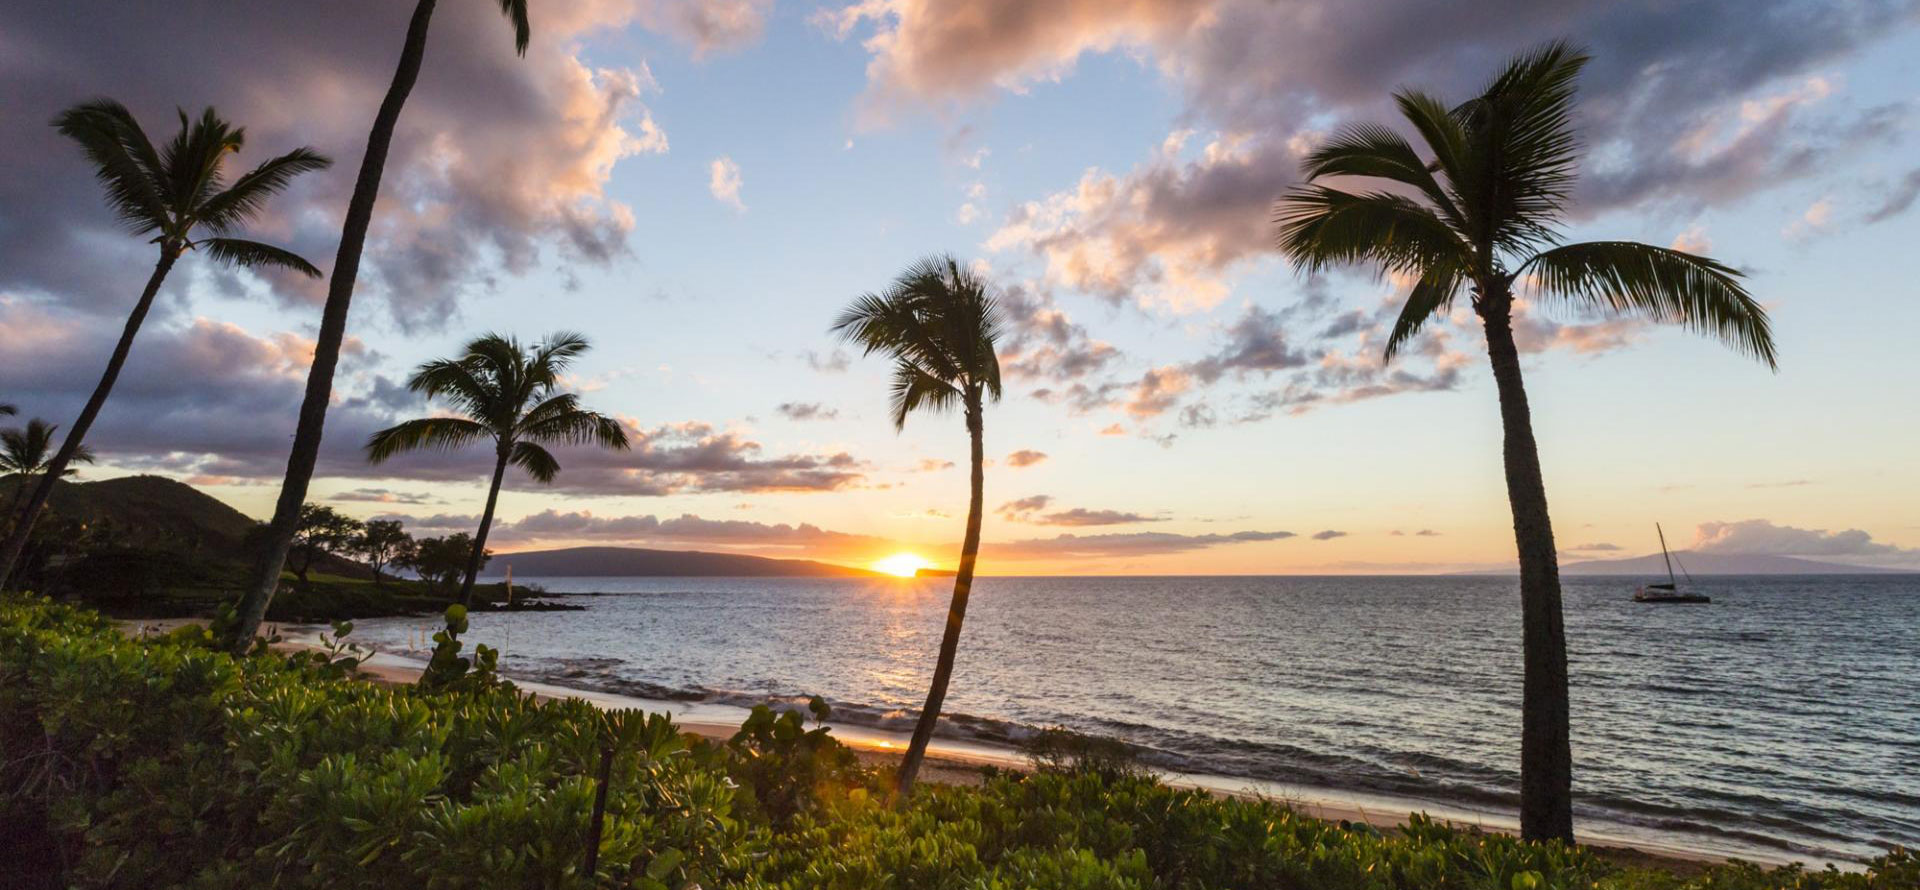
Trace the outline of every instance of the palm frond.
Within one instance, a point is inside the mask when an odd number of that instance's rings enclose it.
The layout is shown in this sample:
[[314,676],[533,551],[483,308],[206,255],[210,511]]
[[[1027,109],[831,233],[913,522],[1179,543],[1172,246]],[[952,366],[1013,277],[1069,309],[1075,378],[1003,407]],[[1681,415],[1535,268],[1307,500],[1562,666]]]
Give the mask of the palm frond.
[[1384,193],[1355,194],[1317,185],[1306,185],[1290,191],[1275,208],[1279,247],[1303,272],[1318,272],[1334,266],[1364,262],[1374,263],[1387,270],[1419,274],[1432,265],[1469,267],[1469,246],[1433,210],[1403,196]]
[[515,430],[516,437],[539,442],[574,444],[593,444],[616,450],[628,450],[629,442],[624,427],[614,418],[580,408],[574,394],[564,394],[550,398],[526,414]]
[[1460,215],[1454,202],[1410,143],[1391,129],[1377,123],[1361,123],[1348,126],[1310,154],[1302,163],[1303,172],[1308,181],[1333,176],[1349,176],[1385,179],[1417,189],[1452,226],[1461,226]]
[[61,134],[77,142],[95,169],[95,174],[106,190],[108,203],[121,223],[133,234],[146,234],[168,226],[170,216],[155,153],[144,132],[128,110],[115,100],[102,98],[74,105],[55,117],[52,123]]
[[374,464],[379,464],[401,453],[421,450],[440,451],[453,451],[492,434],[488,427],[471,419],[448,417],[434,417],[406,421],[370,435],[365,447],[368,462]]
[[1383,362],[1390,363],[1403,345],[1417,335],[1431,317],[1449,310],[1466,277],[1460,270],[1436,267],[1420,277],[1410,292],[1404,304],[1385,345]]
[[1743,288],[1740,272],[1708,257],[1636,242],[1610,241],[1562,245],[1534,256],[1515,271],[1517,276],[1531,273],[1541,293],[1568,299],[1587,307],[1641,315],[1663,323],[1676,324],[1714,337],[1777,370],[1777,355],[1766,310]]
[[303,147],[267,161],[235,180],[232,185],[211,197],[193,211],[198,220],[211,231],[222,234],[231,232],[263,210],[267,199],[283,191],[299,174],[325,169],[331,166],[331,160],[310,148]]
[[923,408],[937,412],[951,411],[963,403],[963,393],[952,384],[917,366],[907,359],[901,358],[896,360],[890,400],[892,420],[897,430],[902,430],[910,414]]
[[527,0],[499,0],[501,12],[509,18],[515,31],[515,46],[517,54],[524,56],[530,41],[530,24]]
[[319,278],[323,273],[305,259],[285,249],[258,242],[235,238],[217,237],[203,240],[194,244],[198,248],[205,249],[209,257],[221,263],[246,268],[276,267],[289,269],[312,278]]
[[1572,129],[1571,116],[1577,78],[1590,57],[1567,41],[1553,41],[1511,60],[1480,95],[1454,110],[1469,134],[1475,163],[1480,169],[1477,199],[1488,209],[1493,228],[1485,234],[1504,251],[1521,252],[1556,239],[1559,219],[1572,188],[1578,144]]
[[408,381],[408,388],[431,399],[440,398],[452,402],[456,408],[471,417],[489,419],[497,415],[496,405],[503,399],[495,380],[483,377],[478,363],[465,356],[459,360],[447,359],[433,360],[419,365]]
[[539,445],[525,441],[514,443],[509,458],[509,462],[525,471],[530,477],[543,484],[551,483],[560,470],[560,466],[554,456]]

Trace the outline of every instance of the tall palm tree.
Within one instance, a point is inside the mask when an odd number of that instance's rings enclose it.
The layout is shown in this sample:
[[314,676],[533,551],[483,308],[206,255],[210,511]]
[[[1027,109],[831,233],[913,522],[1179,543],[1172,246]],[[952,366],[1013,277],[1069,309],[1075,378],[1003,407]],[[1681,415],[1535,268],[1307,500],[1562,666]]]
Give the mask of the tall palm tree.
[[[282,489],[237,611],[228,644],[236,653],[250,646],[277,587],[314,471],[363,249],[396,124],[421,69],[429,27],[437,0],[416,0],[393,79],[377,112],[347,210],[317,337],[311,367]],[[523,57],[531,37],[527,0],[496,0],[513,25],[516,52]]]
[[947,620],[933,678],[896,783],[902,801],[910,793],[940,713],[952,672],[978,555],[983,509],[983,412],[985,400],[999,401],[1002,391],[996,345],[1003,328],[1002,316],[987,280],[945,255],[922,259],[900,274],[883,293],[859,296],[834,323],[832,330],[867,354],[883,353],[895,362],[891,393],[892,421],[902,431],[909,415],[920,409],[939,412],[961,409],[970,441],[971,481],[969,512]]
[[[0,431],[0,475],[20,474],[8,507],[9,517],[16,511],[34,476],[48,472],[54,452],[53,438],[58,426],[34,417],[25,428]],[[73,450],[70,463],[93,463],[95,458],[91,450],[82,445]],[[61,470],[60,477],[71,477],[78,471],[69,466]]]
[[[1342,264],[1368,265],[1415,281],[1384,349],[1387,361],[1434,316],[1447,313],[1463,291],[1483,326],[1504,427],[1505,472],[1520,562],[1524,663],[1521,770],[1521,827],[1524,838],[1572,840],[1571,782],[1566,651],[1556,551],[1511,317],[1517,288],[1536,300],[1585,309],[1635,314],[1710,334],[1771,367],[1777,364],[1767,314],[1740,284],[1740,272],[1710,258],[1636,242],[1561,243],[1560,224],[1574,179],[1577,145],[1570,123],[1576,79],[1589,57],[1568,43],[1554,42],[1510,61],[1481,94],[1452,108],[1423,91],[1403,90],[1394,95],[1405,121],[1421,138],[1424,151],[1382,124],[1359,124],[1342,130],[1303,162],[1308,183],[1284,196],[1275,213],[1279,247],[1306,273]],[[1382,190],[1349,192],[1321,182],[1330,178],[1376,179]]]
[[244,147],[245,131],[220,118],[210,107],[195,121],[180,111],[180,132],[157,151],[127,108],[110,99],[97,99],[72,106],[54,119],[53,126],[79,144],[105,189],[109,203],[122,225],[135,237],[149,237],[158,248],[158,260],[99,381],[43,477],[28,498],[0,552],[0,582],[9,575],[53,486],[77,451],[114,386],[138,332],[171,268],[184,253],[197,250],[218,263],[245,267],[279,267],[317,278],[321,273],[307,261],[284,249],[232,236],[298,175],[330,166],[329,159],[305,147],[271,159],[228,183],[226,176],[226,158]]
[[459,598],[471,607],[472,590],[481,564],[499,493],[508,464],[519,467],[539,483],[550,483],[561,468],[542,444],[594,444],[624,452],[629,446],[625,431],[615,419],[582,408],[575,394],[557,392],[562,372],[590,346],[583,335],[562,331],[527,350],[514,339],[490,333],[469,343],[460,358],[437,360],[421,365],[409,381],[409,388],[430,398],[444,398],[463,416],[437,416],[408,421],[373,434],[365,445],[369,462],[377,465],[400,453],[419,450],[452,451],[477,440],[491,440],[496,458],[485,508],[468,560]]

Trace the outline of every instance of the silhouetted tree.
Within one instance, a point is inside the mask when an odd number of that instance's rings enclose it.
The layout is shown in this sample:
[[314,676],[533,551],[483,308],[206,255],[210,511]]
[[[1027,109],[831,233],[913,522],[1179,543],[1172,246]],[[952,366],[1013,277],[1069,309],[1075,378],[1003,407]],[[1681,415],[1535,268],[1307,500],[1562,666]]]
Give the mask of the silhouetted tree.
[[[432,586],[451,590],[463,576],[476,551],[473,537],[465,532],[443,537],[419,539],[406,565]],[[492,557],[492,552],[480,548],[477,562],[482,570]]]
[[1002,390],[996,347],[1003,320],[987,280],[948,255],[921,260],[899,275],[883,293],[859,296],[834,323],[832,330],[867,354],[882,353],[894,361],[890,414],[897,430],[903,429],[909,415],[916,411],[961,411],[970,442],[971,478],[969,513],[947,621],[930,690],[896,780],[901,800],[910,793],[940,713],[951,676],[980,544],[984,489],[983,412],[985,400],[999,400]]
[[352,552],[363,530],[363,526],[359,521],[341,514],[329,506],[309,504],[301,510],[301,522],[290,550],[290,567],[303,587],[307,584],[309,571],[316,560],[323,554],[342,554]]
[[550,483],[561,467],[543,444],[595,444],[620,451],[629,448],[626,433],[615,419],[582,408],[575,394],[557,392],[561,373],[590,346],[583,335],[562,331],[527,350],[514,339],[490,333],[469,343],[462,357],[423,363],[408,382],[410,390],[449,402],[462,416],[429,417],[405,422],[373,434],[365,447],[369,461],[377,465],[396,455],[415,450],[455,450],[480,439],[492,441],[496,461],[472,556],[459,593],[463,604],[471,607],[471,593],[494,514],[498,495],[508,464],[518,466],[539,483]]
[[366,559],[373,573],[376,586],[382,582],[381,570],[388,565],[404,561],[408,551],[415,543],[398,520],[370,520],[365,523],[362,532],[355,542],[355,551]]
[[[52,466],[53,438],[58,426],[34,417],[25,428],[0,431],[0,475],[18,474],[8,508],[8,517],[17,522],[20,504],[35,482],[36,477],[49,472]],[[77,446],[70,455],[70,463],[93,463],[95,458],[91,450],[83,446]],[[69,466],[60,473],[61,477],[74,476],[78,470]]]
[[[1448,313],[1459,295],[1466,292],[1485,333],[1504,429],[1505,471],[1520,561],[1524,659],[1521,828],[1525,838],[1572,840],[1571,769],[1565,636],[1555,546],[1511,318],[1517,289],[1542,302],[1643,316],[1712,334],[1773,368],[1776,356],[1766,313],[1739,284],[1740,273],[1710,258],[1636,242],[1560,243],[1560,226],[1574,179],[1577,145],[1570,122],[1577,77],[1589,57],[1567,43],[1555,42],[1510,61],[1480,95],[1453,107],[1426,93],[1405,89],[1395,95],[1400,112],[1425,145],[1422,151],[1382,124],[1351,125],[1307,157],[1303,168],[1309,183],[1290,192],[1275,209],[1279,246],[1304,273],[1357,262],[1414,281],[1384,351],[1388,361],[1431,317]],[[1385,190],[1349,192],[1319,182],[1330,177],[1384,180]]]
[[228,184],[225,163],[244,143],[244,130],[224,121],[209,107],[196,122],[179,112],[181,130],[157,151],[130,112],[113,100],[98,99],[71,107],[54,119],[53,126],[80,145],[104,187],[112,210],[128,232],[158,245],[159,259],[130,315],[103,374],[48,469],[23,505],[12,531],[0,546],[0,582],[7,578],[56,479],[64,473],[108,397],[128,357],[133,342],[166,276],[183,253],[196,250],[225,265],[287,268],[315,278],[321,273],[305,260],[281,248],[231,236],[301,173],[326,168],[330,161],[306,147],[269,160]]
[[[283,485],[257,565],[241,597],[228,646],[238,653],[250,646],[274,594],[298,521],[298,510],[305,501],[323,436],[323,428],[364,245],[397,121],[421,70],[431,19],[437,0],[416,0],[395,72],[375,118],[347,210],[317,337],[310,371]],[[531,36],[527,0],[496,0],[513,27],[516,52],[524,57]]]

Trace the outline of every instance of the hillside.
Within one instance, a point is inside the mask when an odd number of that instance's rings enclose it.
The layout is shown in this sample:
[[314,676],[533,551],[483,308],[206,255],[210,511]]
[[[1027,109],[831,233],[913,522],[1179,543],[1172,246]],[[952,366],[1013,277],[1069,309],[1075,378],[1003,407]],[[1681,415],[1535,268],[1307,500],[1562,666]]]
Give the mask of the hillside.
[[510,565],[517,576],[532,577],[880,577],[879,573],[809,560],[779,559],[734,554],[693,551],[673,551],[617,547],[580,547],[496,555],[485,570],[488,577],[503,576]]
[[[221,501],[186,484],[157,476],[144,475],[86,482],[58,481],[49,499],[49,510],[94,525],[107,522],[130,546],[163,547],[229,558],[241,554],[247,533],[256,525],[255,521]],[[0,503],[11,503],[21,482],[19,475],[0,479]]]
[[[1757,554],[1728,554],[1678,551],[1673,554],[1676,560],[1676,572],[1682,566],[1692,575],[1808,575],[1831,574],[1891,574],[1899,570],[1818,561],[1784,556]],[[1661,554],[1651,554],[1638,557],[1609,560],[1591,560],[1561,565],[1562,575],[1665,577],[1667,571]]]

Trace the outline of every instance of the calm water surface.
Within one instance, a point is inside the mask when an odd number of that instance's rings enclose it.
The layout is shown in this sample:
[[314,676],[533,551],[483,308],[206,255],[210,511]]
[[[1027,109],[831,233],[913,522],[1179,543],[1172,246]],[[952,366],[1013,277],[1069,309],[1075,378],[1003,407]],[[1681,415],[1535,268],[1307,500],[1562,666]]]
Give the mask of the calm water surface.
[[[1251,578],[988,578],[977,583],[941,730],[958,735],[1015,740],[1035,726],[1060,725],[1135,741],[1163,769],[1356,788],[1504,810],[1516,802],[1520,663],[1517,584],[1513,579],[1468,577],[1255,577]],[[1571,655],[1578,816],[1710,839],[1721,846],[1825,858],[1869,856],[1884,844],[1920,845],[1920,576],[1705,578],[1710,607],[1631,604],[1627,579],[1566,579],[1566,615]],[[951,580],[522,578],[552,591],[606,594],[573,599],[588,611],[476,615],[472,638],[507,649],[501,666],[511,674],[651,697],[687,697],[745,704],[818,693],[834,704],[836,720],[905,728],[922,699],[944,619]],[[357,640],[397,648],[419,619],[359,622]]]

